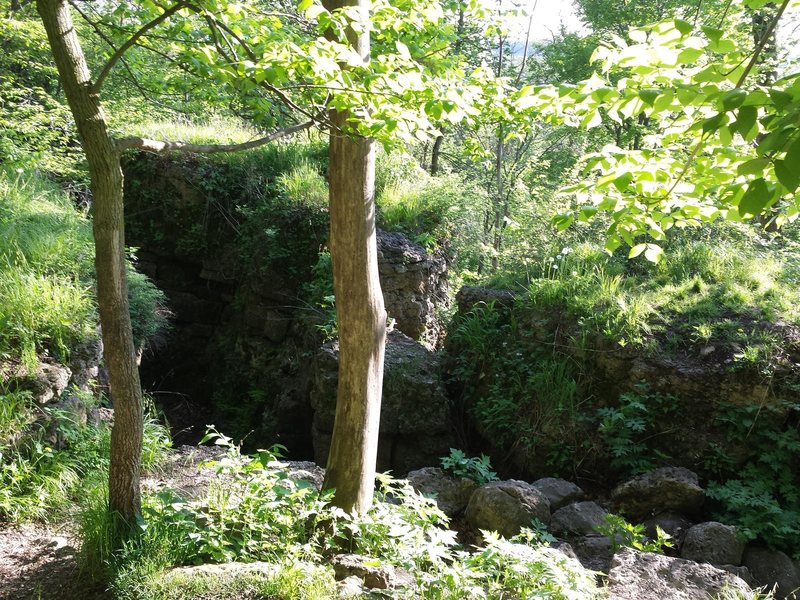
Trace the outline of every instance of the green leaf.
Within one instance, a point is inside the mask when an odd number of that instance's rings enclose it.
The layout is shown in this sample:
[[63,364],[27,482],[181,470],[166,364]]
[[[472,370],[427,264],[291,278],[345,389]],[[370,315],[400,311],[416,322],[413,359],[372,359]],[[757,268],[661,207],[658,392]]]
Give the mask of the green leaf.
[[692,32],[693,28],[692,24],[690,22],[680,19],[675,19],[674,21],[675,27],[681,34],[685,36]]
[[737,169],[737,174],[742,175],[761,174],[771,161],[767,158],[756,158],[758,159],[753,159],[739,165]]
[[789,166],[795,170],[800,171],[800,137],[798,137],[790,146],[786,153],[784,160],[786,161]]
[[644,88],[639,91],[639,96],[647,105],[654,106],[656,100],[661,92],[660,88]]
[[723,30],[721,29],[706,26],[702,26],[702,31],[704,32],[708,39],[715,43],[719,41],[723,34]]
[[794,193],[800,185],[800,168],[796,165],[791,165],[785,160],[777,160],[775,163],[775,173],[778,180],[788,191],[790,193]]
[[749,141],[755,138],[758,132],[757,121],[758,109],[753,106],[741,106],[737,113],[737,118],[731,129],[740,133],[745,140]]
[[621,192],[625,191],[633,179],[633,173],[627,172],[617,177],[613,181],[613,185]]
[[714,116],[704,120],[702,123],[702,129],[703,133],[707,133],[715,131],[719,129],[723,125],[727,122],[727,115],[724,113],[719,113]]
[[297,10],[302,13],[303,12],[307,9],[313,4],[313,0],[300,0],[300,1],[297,6]]
[[769,95],[775,106],[779,110],[783,110],[786,106],[792,102],[794,98],[791,94],[779,89],[773,88],[769,88]]
[[637,257],[644,252],[648,248],[648,244],[642,243],[636,245],[632,247],[628,255],[629,259]]
[[560,214],[553,218],[552,222],[558,231],[565,231],[572,223],[575,217],[571,214]]
[[752,217],[760,214],[772,199],[774,192],[763,177],[755,180],[750,183],[738,206],[740,215],[745,218]]
[[664,250],[656,244],[647,244],[647,248],[644,254],[646,259],[651,262],[656,263],[660,262],[664,254]]
[[747,97],[747,91],[740,89],[735,89],[724,93],[721,99],[724,111],[730,111],[740,107],[744,102]]

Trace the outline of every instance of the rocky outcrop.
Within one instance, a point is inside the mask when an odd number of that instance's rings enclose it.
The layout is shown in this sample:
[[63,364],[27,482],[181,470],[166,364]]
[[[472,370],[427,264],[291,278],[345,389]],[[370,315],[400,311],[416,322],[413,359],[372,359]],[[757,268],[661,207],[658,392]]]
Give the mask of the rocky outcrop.
[[[439,357],[421,344],[397,331],[388,334],[386,346],[378,455],[378,470],[390,469],[401,476],[411,470],[438,463],[441,456],[445,456],[455,443],[450,421],[449,405],[440,376]],[[311,394],[311,405],[314,411],[313,424],[314,456],[318,464],[326,463],[334,423],[338,374],[338,345],[334,342],[325,345],[317,354],[313,368],[313,388]]]
[[712,566],[650,553],[644,553],[625,548],[614,555],[608,579],[608,600],[641,600],[645,598],[664,600],[713,600],[726,591],[752,595],[752,591],[744,581],[732,574]]
[[415,579],[409,572],[389,564],[380,564],[380,562],[365,556],[350,554],[340,554],[332,557],[329,562],[333,568],[337,580],[342,581],[354,577],[361,581],[365,588],[386,590],[399,588],[410,589],[416,585]]
[[469,478],[452,476],[437,467],[427,467],[407,473],[407,478],[414,489],[425,496],[434,498],[439,508],[448,516],[452,518],[462,513],[466,507],[473,493],[478,486],[476,482]]
[[612,507],[633,519],[642,520],[663,512],[675,512],[688,515],[696,514],[702,506],[705,497],[703,489],[699,485],[698,476],[688,469],[677,467],[664,467],[624,482],[612,491],[611,495]]
[[443,326],[438,320],[436,311],[449,305],[446,261],[441,255],[429,255],[421,246],[412,242],[402,233],[379,231],[377,237],[379,275],[386,308],[389,317],[395,320],[396,329],[431,348],[438,347],[443,331]]
[[529,483],[515,480],[491,482],[479,488],[473,493],[465,512],[468,523],[476,530],[495,531],[508,539],[519,533],[522,528],[531,526],[534,518],[547,525],[550,521],[550,507],[547,498]]

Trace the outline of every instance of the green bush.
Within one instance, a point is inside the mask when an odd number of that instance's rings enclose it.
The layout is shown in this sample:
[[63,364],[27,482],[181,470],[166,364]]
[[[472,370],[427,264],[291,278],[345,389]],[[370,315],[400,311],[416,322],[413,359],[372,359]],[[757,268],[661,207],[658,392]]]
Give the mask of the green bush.
[[746,455],[741,457],[726,456],[721,465],[715,461],[711,466],[719,466],[718,479],[707,484],[706,494],[717,502],[717,517],[723,522],[735,525],[742,536],[748,540],[759,538],[773,548],[797,555],[796,541],[800,536],[800,477],[796,469],[800,456],[800,429],[797,418],[800,413],[800,404],[775,401],[758,406],[724,405],[717,410],[716,423],[730,442],[748,449]]
[[479,457],[467,457],[462,450],[451,448],[448,456],[441,458],[441,462],[442,468],[450,473],[455,477],[462,477],[471,479],[481,486],[492,481],[497,480],[497,473],[492,470],[489,457],[483,454]]
[[[205,494],[189,501],[167,491],[146,498],[141,532],[125,544],[121,551],[104,556],[110,568],[111,586],[118,598],[178,598],[190,592],[222,598],[267,588],[274,598],[327,597],[333,586],[330,569],[322,567],[330,554],[345,552],[368,556],[376,565],[389,564],[406,568],[417,578],[418,591],[400,590],[404,597],[437,598],[445,599],[501,597],[511,593],[533,597],[534,593],[556,599],[598,597],[593,574],[558,552],[541,545],[531,530],[509,541],[487,532],[487,545],[472,553],[457,547],[454,531],[446,529],[447,519],[433,501],[418,494],[408,483],[381,476],[373,508],[365,515],[350,514],[330,505],[330,495],[290,479],[273,452],[261,451],[251,458],[239,456],[237,448],[230,446],[228,454],[216,463],[218,475]],[[185,573],[169,571],[172,566],[234,560],[245,561],[264,560],[277,565],[276,572],[236,577],[209,576],[191,580]],[[90,527],[95,536],[84,541],[85,551],[106,539]],[[307,573],[306,591],[299,581],[299,572]],[[225,436],[216,436],[221,444],[230,444]],[[289,564],[295,565],[295,571],[285,572]]]

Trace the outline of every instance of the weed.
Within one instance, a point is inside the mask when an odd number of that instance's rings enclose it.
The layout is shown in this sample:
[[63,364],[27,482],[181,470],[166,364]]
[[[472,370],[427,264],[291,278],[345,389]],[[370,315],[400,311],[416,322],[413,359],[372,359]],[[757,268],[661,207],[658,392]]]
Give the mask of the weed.
[[634,391],[620,395],[617,406],[602,407],[597,410],[597,416],[599,421],[598,430],[602,441],[607,450],[612,468],[623,475],[636,475],[653,469],[667,457],[649,442],[663,424],[669,422],[670,416],[678,407],[676,397],[649,392],[647,386],[642,384]]
[[655,539],[649,539],[645,534],[645,526],[641,524],[631,524],[622,517],[614,514],[607,514],[604,518],[606,524],[596,527],[597,532],[611,539],[613,551],[626,547],[644,552],[663,553],[665,548],[672,548],[674,544],[671,540],[671,536],[657,526]]
[[488,483],[497,479],[497,473],[492,470],[489,457],[483,454],[479,457],[467,457],[462,450],[451,448],[449,456],[441,458],[441,464],[443,469],[449,472],[456,477],[463,477],[474,480],[479,486]]

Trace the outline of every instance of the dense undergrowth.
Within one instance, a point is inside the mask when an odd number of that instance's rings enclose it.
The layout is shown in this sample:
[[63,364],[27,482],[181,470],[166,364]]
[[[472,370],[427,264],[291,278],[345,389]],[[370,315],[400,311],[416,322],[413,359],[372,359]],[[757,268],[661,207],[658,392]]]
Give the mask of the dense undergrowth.
[[[407,483],[382,476],[375,505],[366,515],[349,514],[330,506],[330,492],[319,492],[308,482],[293,480],[273,452],[261,451],[253,457],[243,457],[233,446],[214,463],[217,475],[206,492],[190,500],[167,489],[146,498],[142,530],[117,553],[107,552],[102,506],[86,511],[84,521],[84,558],[87,565],[105,565],[112,587],[120,598],[152,599],[183,598],[206,591],[215,598],[258,597],[261,593],[282,598],[332,598],[336,586],[328,557],[343,552],[372,557],[376,565],[390,565],[408,570],[416,581],[415,587],[395,590],[395,597],[453,598],[496,598],[511,593],[525,597],[545,596],[556,599],[588,599],[600,596],[593,573],[538,541],[534,531],[526,531],[510,541],[487,534],[486,546],[469,553],[455,542],[455,533],[446,529],[447,519],[433,501],[416,493]],[[185,571],[169,571],[176,566],[232,561],[266,561],[274,567],[226,578],[223,572],[189,577]]]
[[[90,220],[75,208],[67,194],[39,173],[7,169],[0,170],[0,520],[54,519],[64,514],[79,496],[87,478],[101,480],[108,463],[109,427],[103,423],[87,424],[74,412],[54,402],[40,407],[25,381],[35,376],[40,361],[55,361],[69,366],[73,354],[96,339],[98,324],[94,298],[93,249]],[[131,269],[129,291],[135,340],[139,347],[165,324],[164,296],[147,278]],[[70,387],[64,393],[81,406],[79,415],[106,403],[101,392]],[[153,465],[165,438],[164,428],[151,418],[147,423],[148,441],[144,461]]]

